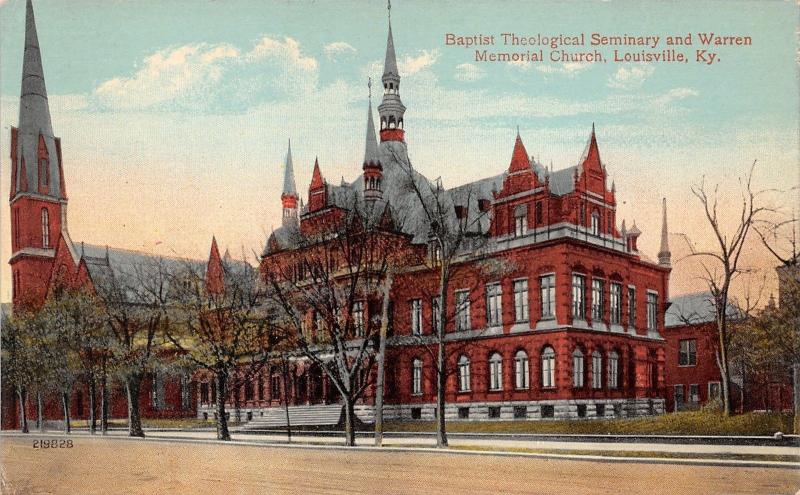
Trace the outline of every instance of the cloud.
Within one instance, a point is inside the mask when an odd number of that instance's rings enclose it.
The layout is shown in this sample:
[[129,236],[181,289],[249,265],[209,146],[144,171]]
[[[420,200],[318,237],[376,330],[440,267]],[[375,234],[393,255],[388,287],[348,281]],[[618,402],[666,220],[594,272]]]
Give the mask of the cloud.
[[240,111],[261,101],[279,99],[296,94],[316,85],[318,74],[318,64],[316,59],[303,53],[298,42],[291,38],[278,39],[265,36],[256,42],[249,52],[244,53],[238,48],[228,43],[214,44],[200,43],[162,49],[145,58],[141,68],[132,75],[114,78],[100,84],[93,93],[99,107],[112,110],[131,110],[136,109],[205,111],[203,110]]
[[481,79],[486,75],[483,69],[473,64],[469,63],[464,63],[457,66],[456,67],[455,79],[462,81],[468,82],[475,81]]
[[650,65],[641,65],[623,66],[619,67],[615,73],[608,78],[607,85],[608,87],[626,90],[636,89],[642,85],[644,81],[652,75],[656,68]]
[[532,66],[538,71],[545,74],[552,74],[563,75],[571,78],[590,68],[592,65],[591,63],[577,62],[568,62],[556,65],[550,64],[536,64]]
[[439,50],[436,49],[432,50],[423,50],[416,56],[407,55],[398,62],[398,69],[402,75],[412,75],[434,65],[440,56]]
[[347,43],[342,41],[338,41],[325,45],[323,49],[328,59],[332,60],[337,58],[341,56],[351,55],[356,53],[357,51],[354,47]]

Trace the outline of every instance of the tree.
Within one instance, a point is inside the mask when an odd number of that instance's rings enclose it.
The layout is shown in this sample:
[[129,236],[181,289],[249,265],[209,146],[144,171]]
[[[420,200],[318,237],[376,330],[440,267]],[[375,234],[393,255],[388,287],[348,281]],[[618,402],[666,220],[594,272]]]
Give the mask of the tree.
[[239,384],[251,379],[260,372],[268,358],[271,344],[264,304],[265,296],[265,286],[259,279],[257,271],[246,263],[221,260],[214,241],[212,248],[212,259],[205,274],[200,266],[186,262],[173,276],[172,289],[176,299],[170,310],[174,322],[165,328],[165,337],[188,362],[210,373],[214,378],[216,386],[216,419],[217,439],[227,441],[231,439],[228,427],[226,401],[232,388],[237,394]]
[[14,387],[19,403],[20,432],[28,433],[27,408],[27,389],[32,377],[31,371],[36,364],[29,346],[27,336],[33,314],[22,314],[11,316],[3,314],[2,327],[2,352],[1,357],[4,385]]
[[729,329],[731,294],[732,285],[742,274],[751,270],[741,260],[749,235],[755,226],[770,209],[762,204],[762,198],[766,191],[754,191],[752,181],[756,163],[755,161],[746,176],[740,181],[741,207],[732,229],[726,229],[729,219],[719,216],[719,186],[708,192],[704,177],[699,184],[692,187],[692,193],[700,201],[705,219],[714,239],[712,248],[706,249],[696,249],[692,243],[687,241],[690,251],[690,256],[699,258],[703,274],[703,278],[709,289],[714,303],[717,339],[718,343],[716,357],[721,376],[723,411],[725,415],[731,415],[730,378],[730,336]]
[[262,266],[262,273],[270,287],[270,300],[274,309],[271,327],[280,332],[291,335],[299,353],[321,369],[339,393],[344,407],[345,444],[355,446],[355,405],[372,382],[372,372],[380,346],[381,328],[386,329],[386,314],[380,309],[386,300],[387,271],[404,253],[402,246],[407,243],[407,236],[399,234],[388,205],[376,203],[363,207],[354,201],[345,208],[335,211],[312,232],[297,232],[294,241],[295,249],[266,258]]

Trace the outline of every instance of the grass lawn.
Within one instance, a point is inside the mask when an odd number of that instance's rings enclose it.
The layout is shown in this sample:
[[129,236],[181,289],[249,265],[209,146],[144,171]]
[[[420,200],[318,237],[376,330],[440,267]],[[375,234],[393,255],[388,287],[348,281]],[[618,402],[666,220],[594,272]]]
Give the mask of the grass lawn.
[[[793,415],[777,413],[748,413],[727,417],[715,411],[694,411],[665,414],[658,416],[641,418],[605,420],[501,421],[470,422],[466,421],[447,421],[447,432],[478,433],[584,434],[633,434],[690,435],[772,435],[778,431],[786,433],[792,432]],[[386,431],[422,432],[436,431],[434,422],[387,422]]]

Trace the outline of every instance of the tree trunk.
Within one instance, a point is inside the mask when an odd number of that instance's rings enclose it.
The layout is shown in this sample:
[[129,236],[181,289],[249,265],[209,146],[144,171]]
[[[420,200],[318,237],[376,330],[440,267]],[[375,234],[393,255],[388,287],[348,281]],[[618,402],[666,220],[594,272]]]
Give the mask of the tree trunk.
[[445,348],[445,340],[447,297],[447,292],[449,284],[449,270],[443,263],[440,278],[439,310],[440,314],[437,335],[438,344],[437,349],[437,384],[436,429],[436,443],[437,447],[448,447],[448,441],[446,433],[445,412],[445,401],[447,370]]
[[800,434],[800,363],[793,363],[793,387],[794,433],[796,434]]
[[292,439],[292,434],[289,410],[288,377],[288,365],[286,359],[284,355],[281,356],[282,368],[282,375],[284,398],[284,406],[286,421],[287,435],[288,443],[291,443]]
[[96,384],[94,376],[91,376],[89,379],[88,395],[89,403],[89,426],[90,434],[94,435],[96,432]]
[[62,392],[61,397],[63,409],[64,421],[64,431],[67,435],[71,433],[70,403],[70,392]]
[[101,434],[106,435],[108,431],[109,401],[107,377],[104,370],[101,379]]
[[126,387],[128,411],[129,436],[134,437],[144,437],[145,435],[143,431],[141,422],[139,396],[140,398],[140,389],[142,378],[142,374],[133,374],[126,379]]
[[347,394],[343,394],[345,413],[345,446],[355,446],[355,420],[354,403],[349,393]]
[[722,298],[721,302],[722,310],[718,309],[719,327],[719,352],[722,392],[722,399],[723,413],[726,417],[731,415],[730,375],[729,371],[728,354],[727,323],[727,315],[725,312],[727,305],[727,298]]
[[27,393],[24,387],[17,387],[17,392],[19,400],[20,408],[20,429],[22,433],[29,433],[28,423],[27,418]]
[[217,388],[216,399],[217,420],[216,424],[217,440],[230,441],[231,439],[228,427],[225,404],[226,396],[227,372],[223,371],[217,371],[215,375],[216,381],[216,390]]
[[386,343],[388,331],[388,318],[391,286],[393,282],[393,278],[391,273],[387,273],[383,288],[381,314],[381,321],[379,341],[379,350],[377,358],[376,394],[375,401],[375,446],[382,447],[383,433],[383,415],[385,384],[385,365]]
[[44,432],[44,425],[43,404],[43,398],[42,394],[39,389],[37,392],[37,427],[40,432]]

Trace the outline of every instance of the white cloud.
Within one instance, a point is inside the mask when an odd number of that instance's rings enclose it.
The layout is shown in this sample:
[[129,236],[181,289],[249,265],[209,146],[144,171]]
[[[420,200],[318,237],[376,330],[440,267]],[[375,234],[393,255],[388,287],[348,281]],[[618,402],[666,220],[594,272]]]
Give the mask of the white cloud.
[[436,49],[432,50],[423,50],[416,56],[407,55],[398,62],[398,69],[402,75],[412,75],[421,71],[435,64],[440,55],[439,50]]
[[291,38],[277,39],[264,36],[248,52],[242,53],[240,49],[227,43],[217,44],[200,43],[162,49],[144,59],[142,67],[131,76],[115,78],[101,83],[95,90],[94,95],[100,107],[116,110],[134,109],[186,110],[199,111],[214,109],[224,111],[243,110],[260,101],[277,99],[296,94],[316,85],[318,73],[318,63],[316,59],[303,53],[298,42]]
[[325,45],[323,50],[328,58],[332,60],[345,55],[355,54],[357,50],[354,47],[347,43],[342,41],[338,41]]
[[651,65],[640,65],[624,66],[619,67],[615,73],[608,78],[607,85],[608,87],[626,90],[636,89],[642,85],[644,81],[652,75],[656,68]]
[[475,81],[481,79],[485,76],[485,71],[481,68],[473,64],[469,63],[464,63],[457,66],[456,67],[455,79],[462,81],[468,82]]
[[591,63],[577,62],[566,62],[566,63],[554,65],[552,64],[535,64],[534,68],[538,71],[545,74],[554,74],[563,75],[571,78],[590,68],[592,65]]

